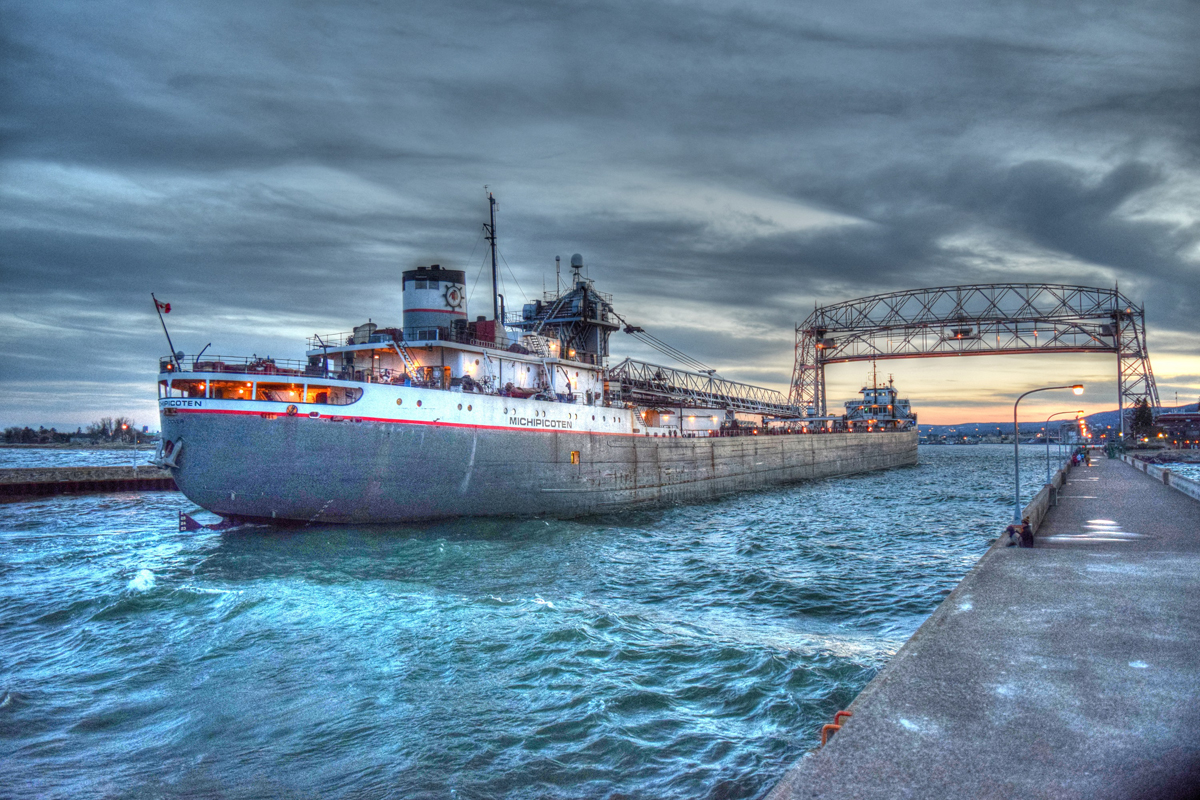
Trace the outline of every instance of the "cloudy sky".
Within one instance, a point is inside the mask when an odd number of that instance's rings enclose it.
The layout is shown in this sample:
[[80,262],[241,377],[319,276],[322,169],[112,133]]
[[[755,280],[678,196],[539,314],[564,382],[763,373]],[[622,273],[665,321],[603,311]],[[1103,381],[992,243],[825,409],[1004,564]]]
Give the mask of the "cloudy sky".
[[[102,414],[124,413],[155,427],[155,358],[167,352],[149,294],[172,302],[172,334],[179,350],[300,358],[307,335],[399,319],[399,271],[431,262],[466,270],[473,287],[484,259],[485,184],[499,197],[505,291],[511,302],[553,284],[554,256],[582,252],[600,289],[613,293],[619,313],[733,378],[787,389],[795,324],[819,304],[897,289],[1007,280],[1113,286],[1145,304],[1153,363],[1164,403],[1200,394],[1200,46],[1200,7],[1195,2],[1027,3],[968,0],[904,3],[527,2],[151,2],[0,2],[0,424],[84,424]],[[1058,378],[1087,381],[1089,410],[1115,407],[1115,357],[1035,357],[883,362],[927,422],[1003,419],[1014,393]],[[830,400],[849,399],[866,373],[859,364],[830,367]],[[485,277],[471,297],[473,315],[490,309]],[[647,356],[619,333],[613,352]],[[1051,397],[1029,413],[1077,405]]]

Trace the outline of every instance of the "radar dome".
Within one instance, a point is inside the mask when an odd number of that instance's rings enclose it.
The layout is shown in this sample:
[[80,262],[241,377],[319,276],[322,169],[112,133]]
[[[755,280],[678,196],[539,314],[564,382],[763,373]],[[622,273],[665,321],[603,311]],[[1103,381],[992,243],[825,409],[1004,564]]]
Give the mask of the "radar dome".
[[583,268],[583,258],[581,254],[577,253],[572,255],[571,260],[571,268]]

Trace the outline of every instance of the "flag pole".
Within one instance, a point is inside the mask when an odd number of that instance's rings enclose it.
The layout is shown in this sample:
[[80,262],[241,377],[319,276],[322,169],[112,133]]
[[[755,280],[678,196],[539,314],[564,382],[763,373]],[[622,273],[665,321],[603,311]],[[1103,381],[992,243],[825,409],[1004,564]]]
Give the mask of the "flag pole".
[[175,350],[167,329],[162,315],[160,303],[152,292],[152,299],[162,327],[170,348],[172,362],[175,364],[177,372],[181,369],[177,359]]

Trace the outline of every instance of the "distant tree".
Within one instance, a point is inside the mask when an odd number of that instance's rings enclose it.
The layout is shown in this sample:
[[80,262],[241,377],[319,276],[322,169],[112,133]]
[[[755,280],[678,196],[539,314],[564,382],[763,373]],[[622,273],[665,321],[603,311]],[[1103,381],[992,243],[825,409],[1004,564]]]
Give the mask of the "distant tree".
[[1156,429],[1154,423],[1153,413],[1147,398],[1142,398],[1134,407],[1130,421],[1132,432],[1135,438],[1139,438],[1156,434]]
[[11,427],[5,430],[5,439],[6,443],[19,444],[35,444],[39,442],[39,432],[29,427],[20,428],[16,427]]
[[111,440],[114,435],[114,420],[110,417],[104,417],[95,421],[88,426],[88,434],[98,439],[107,440]]
[[124,441],[133,442],[134,428],[132,418],[123,417],[116,417],[113,421],[113,437],[118,441]]

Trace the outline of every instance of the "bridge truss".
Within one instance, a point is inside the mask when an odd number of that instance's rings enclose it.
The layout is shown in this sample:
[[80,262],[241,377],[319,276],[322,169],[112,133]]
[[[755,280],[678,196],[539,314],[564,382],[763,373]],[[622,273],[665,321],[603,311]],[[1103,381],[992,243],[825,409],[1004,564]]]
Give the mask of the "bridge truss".
[[1117,356],[1118,399],[1123,433],[1128,410],[1145,398],[1156,411],[1159,401],[1146,345],[1144,311],[1117,290],[1066,285],[1005,283],[940,287],[882,294],[817,308],[796,330],[795,360],[789,401],[823,416],[827,408],[824,371],[827,364],[856,361],[951,356],[1043,353],[1111,353]]
[[607,380],[619,384],[619,399],[646,405],[677,405],[690,407],[719,408],[735,411],[765,414],[782,418],[798,418],[803,416],[803,410],[789,403],[782,393],[770,389],[727,380],[713,375],[690,372],[627,358],[607,371]]

